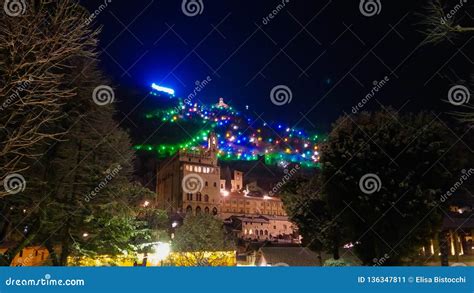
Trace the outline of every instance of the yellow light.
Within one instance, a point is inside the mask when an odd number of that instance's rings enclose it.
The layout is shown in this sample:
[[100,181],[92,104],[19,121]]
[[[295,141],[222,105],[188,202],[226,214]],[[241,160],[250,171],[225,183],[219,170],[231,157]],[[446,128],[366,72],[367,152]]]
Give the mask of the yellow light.
[[155,253],[154,255],[158,261],[161,261],[166,259],[170,253],[171,251],[171,247],[169,243],[160,242],[154,246]]

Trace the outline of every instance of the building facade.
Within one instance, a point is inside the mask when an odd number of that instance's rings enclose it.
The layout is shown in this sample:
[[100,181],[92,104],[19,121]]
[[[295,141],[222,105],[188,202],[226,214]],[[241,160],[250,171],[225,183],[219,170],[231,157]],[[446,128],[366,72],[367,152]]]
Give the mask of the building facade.
[[179,215],[202,213],[209,213],[217,216],[223,220],[241,221],[240,230],[236,232],[239,238],[250,240],[262,241],[280,239],[284,236],[295,235],[296,227],[289,221],[282,202],[280,198],[273,196],[269,196],[267,192],[258,187],[256,183],[244,184],[244,173],[240,171],[234,171],[223,177],[217,158],[218,151],[216,134],[211,133],[208,139],[208,145],[206,149],[181,151],[163,163],[159,168],[157,175],[157,193],[155,205],[171,214],[181,214]]
[[[193,150],[180,151],[174,156],[162,164],[158,170],[157,179],[157,189],[156,206],[170,213],[184,213],[207,212],[215,215],[219,214],[220,194],[220,169],[217,162],[217,139],[215,134],[211,134],[208,140],[208,148],[204,150],[191,151]],[[192,185],[186,189],[186,184]],[[190,181],[186,181],[189,177]]]

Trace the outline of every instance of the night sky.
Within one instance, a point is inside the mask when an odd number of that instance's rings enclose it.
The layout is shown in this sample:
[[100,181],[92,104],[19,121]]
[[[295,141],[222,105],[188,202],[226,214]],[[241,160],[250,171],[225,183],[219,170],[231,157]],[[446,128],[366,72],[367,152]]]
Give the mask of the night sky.
[[[103,25],[100,47],[103,51],[100,58],[104,69],[122,93],[126,89],[146,89],[153,82],[174,88],[178,96],[185,97],[192,93],[196,81],[202,81],[209,76],[212,80],[196,98],[209,104],[222,97],[238,108],[248,105],[255,114],[268,121],[282,121],[312,131],[328,131],[331,123],[340,116],[347,113],[371,91],[374,81],[381,81],[386,77],[390,80],[363,109],[374,110],[389,106],[406,111],[426,110],[445,113],[455,109],[443,101],[452,85],[470,77],[473,59],[472,36],[436,45],[420,46],[424,37],[419,31],[423,29],[419,24],[425,1],[382,1],[380,14],[370,17],[362,15],[357,0],[320,0],[302,1],[290,0],[276,16],[264,25],[264,20],[282,1],[219,1],[203,0],[203,13],[193,17],[186,16],[181,9],[182,0],[146,0],[124,1],[113,0],[96,18],[97,25]],[[270,101],[270,92],[276,85],[286,85],[292,90],[293,98],[290,104],[277,106]],[[131,105],[138,105],[145,99],[154,99],[144,90],[139,94],[118,96],[123,101],[120,111],[127,115]],[[81,1],[92,12],[104,1]],[[473,14],[472,7],[459,12],[462,19],[469,19]]]

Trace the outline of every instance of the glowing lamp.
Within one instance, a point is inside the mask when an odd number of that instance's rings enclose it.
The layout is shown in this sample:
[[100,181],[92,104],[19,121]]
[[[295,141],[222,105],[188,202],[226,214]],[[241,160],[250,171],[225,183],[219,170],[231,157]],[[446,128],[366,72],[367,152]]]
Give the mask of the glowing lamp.
[[155,255],[158,261],[162,261],[166,259],[169,255],[171,251],[171,247],[169,243],[167,243],[159,242],[158,244],[154,245]]
[[175,95],[175,91],[173,89],[160,86],[154,83],[153,83],[151,87],[155,90],[161,92],[166,93],[173,96]]

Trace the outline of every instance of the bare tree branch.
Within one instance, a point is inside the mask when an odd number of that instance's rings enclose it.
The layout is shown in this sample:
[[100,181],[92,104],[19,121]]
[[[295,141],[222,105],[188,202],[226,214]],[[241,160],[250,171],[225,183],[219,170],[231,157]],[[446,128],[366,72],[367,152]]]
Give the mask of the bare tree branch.
[[[74,72],[73,61],[79,59],[94,59],[98,56],[96,52],[98,29],[92,29],[87,21],[88,12],[73,0],[54,1],[43,0],[31,2],[24,15],[13,17],[4,13],[0,14],[0,182],[9,174],[26,170],[30,161],[41,156],[40,146],[57,139],[64,132],[57,125],[64,116],[62,106],[76,96],[76,89],[66,77],[68,73]],[[0,197],[7,195],[2,188]]]

